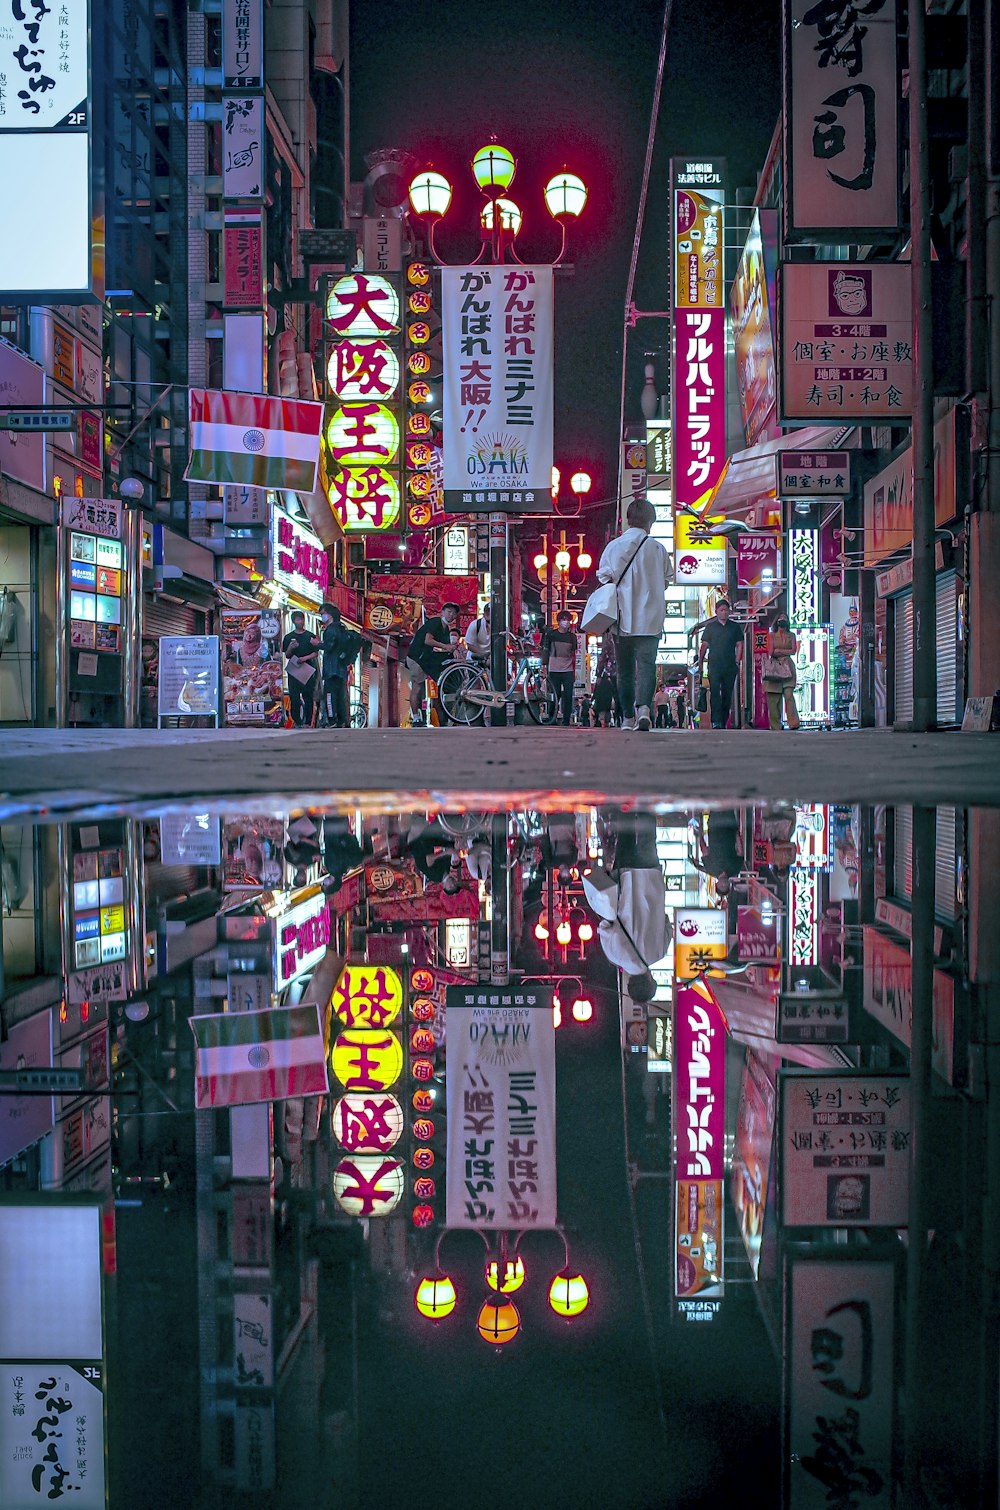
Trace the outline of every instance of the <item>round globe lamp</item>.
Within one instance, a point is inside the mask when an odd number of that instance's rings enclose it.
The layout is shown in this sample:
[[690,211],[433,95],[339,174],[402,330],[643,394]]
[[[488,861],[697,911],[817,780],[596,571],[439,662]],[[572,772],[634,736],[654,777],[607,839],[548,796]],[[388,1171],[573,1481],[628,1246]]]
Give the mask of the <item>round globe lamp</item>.
[[454,1311],[457,1300],[456,1292],[452,1279],[447,1274],[423,1277],[417,1285],[414,1298],[416,1308],[419,1314],[437,1324]]
[[502,1275],[499,1274],[499,1266],[497,1260],[493,1259],[486,1265],[485,1276],[490,1289],[505,1295],[512,1293],[521,1287],[525,1278],[525,1271],[523,1261],[519,1256],[506,1261]]
[[515,202],[506,198],[500,198],[486,202],[480,215],[482,229],[488,234],[492,234],[495,222],[503,233],[516,237],[519,233],[522,221],[522,212]]
[[567,550],[561,549],[555,553],[554,563],[557,570],[563,573],[568,572],[570,565],[570,555]]
[[490,194],[501,193],[508,189],[515,175],[516,169],[516,161],[511,152],[495,142],[491,142],[477,151],[472,160],[471,166],[473,174],[480,189]]
[[564,216],[579,217],[586,205],[588,193],[586,186],[579,177],[564,170],[549,180],[544,191],[545,201],[550,214],[557,220]]
[[495,1295],[485,1300],[480,1309],[477,1320],[478,1331],[484,1341],[499,1347],[513,1341],[520,1329],[520,1316],[513,1302],[503,1297]]
[[575,1021],[582,1023],[590,1021],[593,1017],[593,1004],[588,998],[579,998],[572,1004],[572,1014]]
[[408,193],[411,206],[416,214],[432,219],[441,218],[448,210],[452,197],[452,186],[445,176],[431,169],[426,169],[417,174],[410,183]]
[[580,1315],[589,1305],[589,1290],[586,1282],[582,1275],[572,1275],[564,1271],[553,1278],[549,1292],[549,1305],[556,1314],[568,1320]]
[[580,471],[573,474],[570,481],[570,485],[573,492],[579,496],[590,492],[592,485],[592,477],[584,471]]

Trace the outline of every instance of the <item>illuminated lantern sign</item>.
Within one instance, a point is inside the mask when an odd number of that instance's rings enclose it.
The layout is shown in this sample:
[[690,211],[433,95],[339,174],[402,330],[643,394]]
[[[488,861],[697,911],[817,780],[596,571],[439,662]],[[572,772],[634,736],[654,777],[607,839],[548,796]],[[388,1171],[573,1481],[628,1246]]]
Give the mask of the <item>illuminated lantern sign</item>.
[[386,1153],[398,1141],[404,1126],[403,1110],[399,1102],[393,1095],[350,1093],[340,1098],[334,1108],[332,1121],[333,1131],[339,1145],[353,1153]]
[[329,453],[335,463],[351,468],[390,463],[395,459],[399,448],[399,424],[396,416],[389,407],[374,401],[344,405],[336,410],[327,427],[326,436]]
[[727,909],[678,909],[675,914],[674,938],[675,976],[678,981],[691,980],[710,967],[714,961],[725,960],[728,951],[727,920]]
[[356,470],[337,468],[327,483],[327,496],[332,510],[346,533],[387,529],[397,521],[400,511],[400,494],[398,480],[392,472],[376,465]]
[[332,1051],[332,1065],[335,1077],[348,1091],[361,1090],[381,1091],[390,1089],[400,1077],[403,1065],[403,1051],[399,1038],[389,1030],[368,1028],[348,1028],[338,1036]]
[[399,327],[399,296],[392,283],[385,278],[361,273],[352,273],[338,280],[330,290],[327,300],[327,318],[331,328],[337,337],[380,337],[397,331]]
[[407,269],[407,281],[414,287],[426,287],[430,284],[431,270],[427,264],[419,262],[411,262]]
[[329,566],[327,554],[318,536],[293,518],[275,502],[272,506],[271,526],[272,540],[272,563],[274,579],[299,598],[318,606],[326,599],[329,582]]
[[397,1017],[401,1009],[403,988],[401,978],[395,970],[385,965],[349,964],[344,967],[333,994],[332,1007],[334,1014],[349,1027],[385,1027]]
[[353,1216],[368,1217],[388,1215],[398,1204],[404,1189],[404,1173],[402,1164],[397,1160],[367,1155],[360,1155],[356,1157],[342,1160],[333,1173],[333,1188],[335,1197],[342,1210]]
[[334,350],[328,362],[328,377],[331,390],[342,400],[388,400],[396,393],[399,381],[399,356],[384,340],[368,341],[343,341]]

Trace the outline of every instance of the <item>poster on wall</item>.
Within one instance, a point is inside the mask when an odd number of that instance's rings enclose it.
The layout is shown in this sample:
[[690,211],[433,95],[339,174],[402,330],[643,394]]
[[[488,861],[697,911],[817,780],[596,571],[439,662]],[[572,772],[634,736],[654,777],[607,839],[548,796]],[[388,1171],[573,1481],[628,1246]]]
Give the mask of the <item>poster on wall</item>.
[[[751,447],[758,438],[769,438],[776,430],[774,424],[777,388],[773,323],[774,286],[773,280],[776,257],[776,211],[755,209],[750,230],[730,292],[729,303],[734,344],[738,391],[746,444]],[[767,235],[770,269],[765,260],[765,229]]]
[[222,610],[221,617],[223,703],[226,723],[232,726],[279,726],[284,720],[280,643],[281,635],[280,614],[267,610]]
[[445,268],[442,274],[444,393],[444,502],[446,512],[456,514],[500,512],[543,514],[555,512],[550,488],[553,459],[553,272],[551,266],[475,266]]

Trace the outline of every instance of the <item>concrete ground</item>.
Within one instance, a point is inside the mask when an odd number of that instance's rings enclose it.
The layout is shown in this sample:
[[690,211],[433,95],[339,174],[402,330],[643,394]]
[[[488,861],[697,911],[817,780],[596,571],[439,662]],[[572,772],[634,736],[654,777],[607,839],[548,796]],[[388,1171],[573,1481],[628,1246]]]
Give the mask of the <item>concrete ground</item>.
[[923,735],[874,730],[853,732],[681,731],[634,732],[522,727],[500,730],[437,729],[368,731],[124,730],[4,731],[0,734],[0,817],[48,815],[109,805],[153,813],[210,799],[215,807],[242,811],[330,802],[346,807],[361,799],[369,806],[486,805],[489,798],[510,806],[565,807],[566,795],[682,807],[785,800],[844,802],[910,802],[1000,806],[1000,736],[951,732]]

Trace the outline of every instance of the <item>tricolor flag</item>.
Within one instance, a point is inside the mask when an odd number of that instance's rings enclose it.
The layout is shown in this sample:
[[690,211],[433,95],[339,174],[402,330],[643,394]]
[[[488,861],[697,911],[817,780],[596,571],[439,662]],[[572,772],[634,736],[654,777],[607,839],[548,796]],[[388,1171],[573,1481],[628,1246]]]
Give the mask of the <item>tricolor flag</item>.
[[320,403],[232,392],[190,389],[190,458],[184,477],[189,482],[244,485],[311,493],[315,490],[324,408]]
[[324,1043],[318,1005],[196,1016],[189,1019],[196,1041],[195,1106],[199,1109],[266,1102],[327,1093],[329,1089]]

